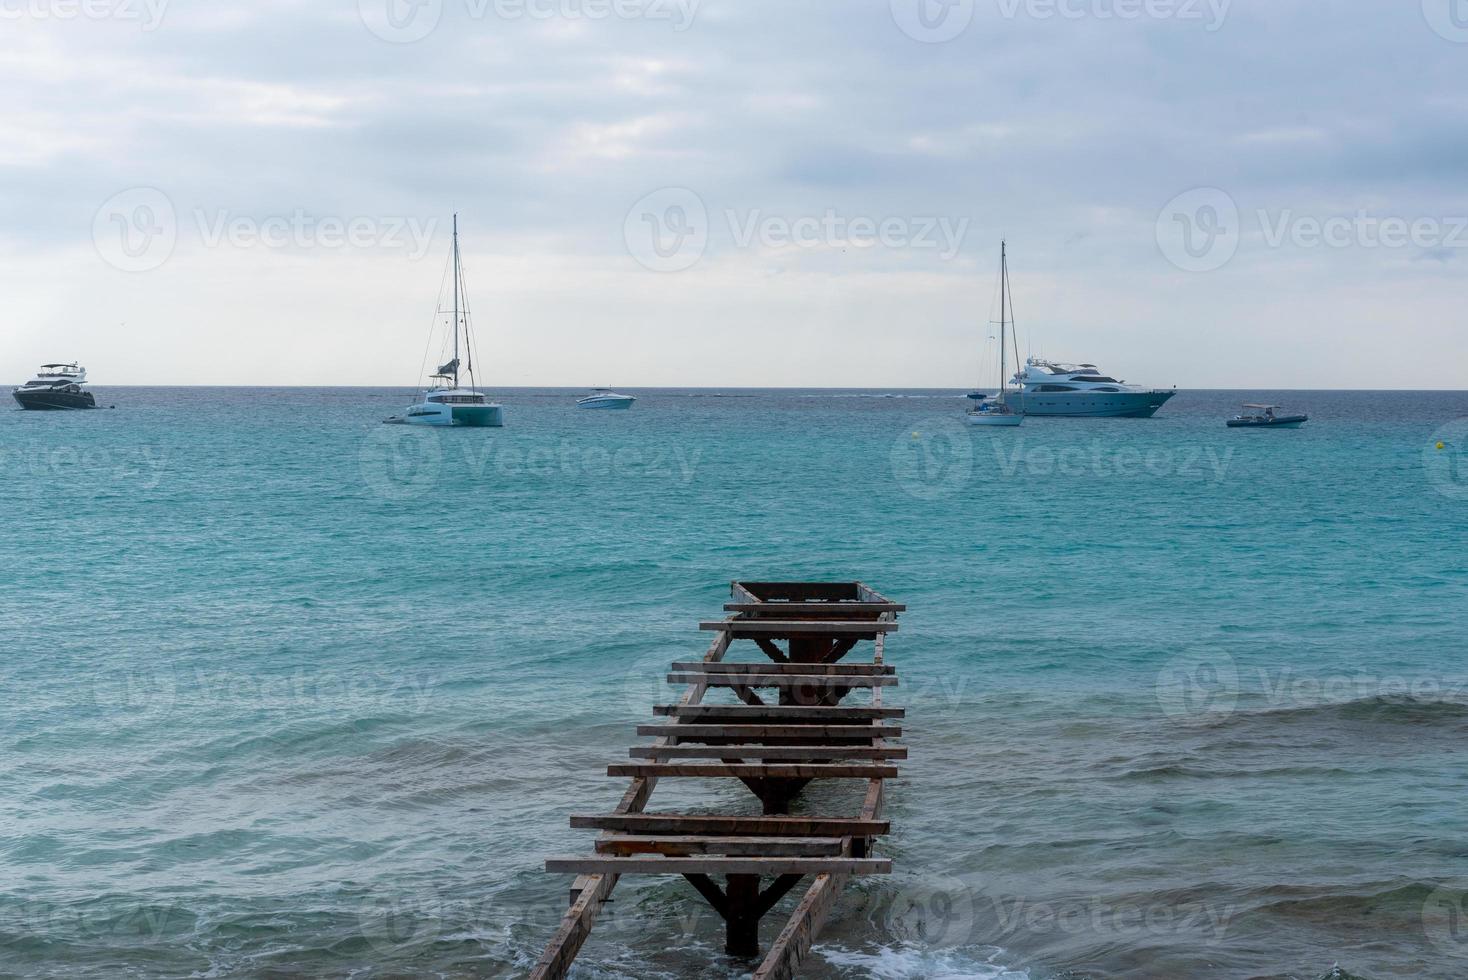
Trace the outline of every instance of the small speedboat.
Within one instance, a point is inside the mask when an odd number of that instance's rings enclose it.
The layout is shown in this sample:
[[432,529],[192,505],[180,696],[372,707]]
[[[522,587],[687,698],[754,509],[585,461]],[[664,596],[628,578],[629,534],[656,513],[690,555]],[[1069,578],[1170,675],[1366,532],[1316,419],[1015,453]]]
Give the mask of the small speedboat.
[[1308,420],[1308,415],[1281,415],[1276,413],[1280,406],[1260,404],[1245,404],[1243,408],[1253,410],[1256,414],[1242,414],[1226,421],[1226,425],[1231,428],[1282,428],[1297,429]]
[[97,408],[92,392],[86,390],[86,370],[76,363],[62,364],[44,364],[34,377],[13,391],[13,397],[26,410],[72,410]]
[[629,409],[636,400],[634,396],[616,393],[607,389],[593,389],[591,394],[578,399],[576,403],[578,407],[586,409],[601,409],[622,410]]

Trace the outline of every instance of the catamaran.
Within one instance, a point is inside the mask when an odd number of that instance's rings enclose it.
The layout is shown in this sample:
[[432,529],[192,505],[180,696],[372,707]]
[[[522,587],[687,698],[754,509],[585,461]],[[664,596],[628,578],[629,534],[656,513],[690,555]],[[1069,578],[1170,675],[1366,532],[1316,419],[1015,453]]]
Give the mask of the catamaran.
[[[430,377],[431,385],[402,415],[384,419],[387,423],[443,426],[498,427],[503,426],[503,408],[475,388],[473,360],[474,347],[467,295],[463,281],[456,213],[453,220],[453,242],[451,260],[452,284],[452,355],[448,361],[440,365]],[[461,365],[469,376],[470,387],[460,387]],[[461,351],[468,358],[467,363],[461,362]]]
[[1024,416],[1010,405],[1006,376],[1006,349],[1008,328],[1012,323],[1012,307],[1007,266],[1007,243],[1001,241],[999,369],[999,391],[993,399],[989,399],[980,394],[975,405],[965,414],[969,423],[974,425],[1014,427],[1023,424]]

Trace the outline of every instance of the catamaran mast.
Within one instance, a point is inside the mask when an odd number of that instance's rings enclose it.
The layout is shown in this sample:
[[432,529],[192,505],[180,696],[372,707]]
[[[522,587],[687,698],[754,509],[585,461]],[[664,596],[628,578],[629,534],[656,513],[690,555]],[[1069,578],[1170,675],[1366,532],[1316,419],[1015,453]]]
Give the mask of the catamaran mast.
[[459,264],[459,247],[457,231],[457,213],[453,217],[453,289],[454,345],[452,364],[453,368],[453,387],[458,389],[459,383]]
[[1005,403],[1006,385],[1006,332],[1005,325],[1006,317],[1007,267],[1007,244],[1002,239],[1001,246],[1001,333],[1000,356],[1000,382],[998,400],[1001,404]]

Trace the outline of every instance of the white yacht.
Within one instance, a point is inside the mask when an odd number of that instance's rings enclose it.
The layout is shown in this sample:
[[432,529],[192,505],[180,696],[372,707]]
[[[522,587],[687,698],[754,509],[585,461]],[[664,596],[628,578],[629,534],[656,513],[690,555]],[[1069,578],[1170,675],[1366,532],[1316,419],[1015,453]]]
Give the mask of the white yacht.
[[1151,418],[1177,390],[1152,389],[1126,383],[1104,374],[1093,364],[1065,364],[1029,357],[1024,368],[1013,380],[1021,386],[1025,414],[1036,416]]
[[629,409],[636,400],[635,396],[621,394],[605,389],[593,389],[591,394],[578,399],[576,403],[578,407],[585,409],[599,409],[622,410]]
[[[432,386],[401,415],[383,420],[387,423],[442,426],[500,427],[504,424],[502,406],[492,401],[474,386],[474,346],[466,293],[464,289],[457,228],[457,214],[453,221],[453,244],[451,260],[453,298],[452,303],[452,357],[446,363],[439,365],[430,378]],[[462,365],[469,376],[470,387],[460,387]],[[463,339],[462,351],[469,357],[466,365],[461,362],[461,332]]]
[[56,363],[43,365],[34,377],[21,386],[13,390],[13,397],[25,410],[62,410],[91,409],[96,407],[94,395],[84,387],[87,383],[86,370],[75,362],[66,364]]

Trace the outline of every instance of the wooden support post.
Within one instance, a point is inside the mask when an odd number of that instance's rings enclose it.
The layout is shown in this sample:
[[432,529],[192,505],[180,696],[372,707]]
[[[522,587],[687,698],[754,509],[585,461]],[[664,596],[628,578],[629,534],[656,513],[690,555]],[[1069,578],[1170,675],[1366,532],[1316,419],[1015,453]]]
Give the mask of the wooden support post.
[[727,885],[725,891],[726,911],[726,954],[740,958],[753,959],[759,957],[758,927],[761,913],[759,907],[760,892],[759,888],[760,876],[751,874],[731,874],[726,876]]

